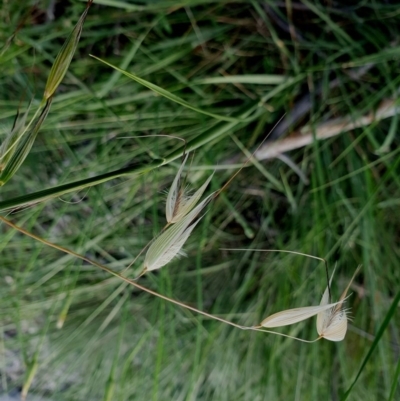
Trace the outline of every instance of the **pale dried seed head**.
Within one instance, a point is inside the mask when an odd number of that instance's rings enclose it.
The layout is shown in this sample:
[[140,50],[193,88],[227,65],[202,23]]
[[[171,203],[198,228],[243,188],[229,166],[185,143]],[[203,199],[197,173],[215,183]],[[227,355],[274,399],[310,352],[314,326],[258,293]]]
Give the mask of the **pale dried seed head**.
[[211,175],[206,181],[194,194],[190,196],[184,193],[185,189],[182,189],[173,218],[172,217],[171,223],[176,223],[182,219],[185,216],[193,209],[200,199],[211,180],[213,175]]
[[324,326],[322,331],[317,330],[320,337],[328,340],[337,342],[343,340],[346,334],[347,330],[347,316],[345,310],[340,310],[330,314],[324,320]]
[[171,223],[176,213],[177,205],[180,201],[181,196],[183,195],[182,190],[180,187],[181,176],[183,169],[188,157],[188,153],[184,159],[174,179],[170,189],[167,196],[166,207],[166,218],[168,223]]
[[[359,266],[354,273],[352,278],[341,296],[337,305],[329,309],[320,312],[317,316],[317,331],[321,338],[324,338],[331,341],[340,341],[344,339],[347,331],[347,315],[346,311],[342,309],[342,306],[350,286],[359,270],[361,266]],[[322,306],[328,304],[328,286],[323,295],[320,305]],[[335,269],[330,279],[329,285],[331,284]]]
[[175,257],[182,253],[182,247],[201,218],[194,222],[194,220],[211,199],[214,194],[211,194],[182,219],[164,232],[151,244],[146,254],[144,264],[144,270],[149,271],[159,269],[171,261]]
[[166,205],[166,216],[167,222],[171,224],[179,222],[183,218],[193,209],[200,199],[211,180],[213,175],[210,176],[206,181],[194,194],[189,196],[187,193],[186,188],[181,185],[181,177],[183,169],[189,155],[187,154],[175,177],[175,178],[168,193]]
[[[321,333],[327,326],[328,325],[332,315],[332,309],[329,309],[322,312],[317,315],[317,320],[316,325],[318,333],[319,334],[321,335]],[[336,268],[336,265],[329,280],[329,283],[324,292],[321,300],[320,305],[327,305],[329,302],[329,291]]]
[[317,314],[317,330],[320,338],[332,341],[340,341],[344,339],[347,331],[347,311],[342,308],[344,302],[349,288],[360,268],[359,266],[353,276],[338,302],[331,303],[329,298],[330,288],[335,270],[333,272],[319,306],[314,306],[291,309],[276,313],[268,317],[261,322],[261,327],[270,328],[280,327],[300,322]]
[[331,309],[339,303],[335,303],[324,305],[304,307],[285,310],[274,314],[268,317],[261,322],[261,326],[268,328],[280,327],[293,324],[307,319],[323,311]]

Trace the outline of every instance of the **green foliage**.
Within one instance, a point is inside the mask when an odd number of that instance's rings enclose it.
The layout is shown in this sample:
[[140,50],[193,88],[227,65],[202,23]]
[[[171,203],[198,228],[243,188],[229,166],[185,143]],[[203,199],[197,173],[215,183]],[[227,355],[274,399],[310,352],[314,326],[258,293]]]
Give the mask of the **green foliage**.
[[[88,13],[74,57],[52,100],[51,109],[22,165],[0,192],[0,210],[17,225],[121,273],[165,226],[165,190],[169,190],[180,165],[184,144],[171,136],[183,138],[191,156],[182,172],[196,191],[213,172],[209,193],[222,187],[283,115],[270,140],[275,141],[307,126],[315,136],[322,123],[348,120],[355,128],[286,153],[283,157],[249,162],[212,203],[184,245],[187,257],[173,260],[167,265],[140,278],[140,283],[162,294],[241,325],[255,325],[271,314],[298,306],[319,304],[326,282],[323,263],[293,254],[219,250],[225,248],[289,250],[321,256],[338,265],[332,299],[337,300],[359,264],[363,267],[352,285],[346,306],[352,309],[346,338],[340,343],[319,342],[306,344],[268,334],[241,330],[193,313],[133,287],[116,276],[1,225],[0,312],[0,393],[19,389],[58,400],[190,400],[353,399],[399,399],[397,352],[399,342],[398,291],[400,280],[399,261],[400,145],[396,112],[374,121],[388,101],[396,111],[399,82],[397,39],[400,21],[396,3],[371,1],[368,5],[332,6],[311,1],[295,2],[140,1],[95,0]],[[36,3],[7,1],[0,7],[0,139],[2,143],[12,131],[15,114],[26,115],[30,98],[33,106],[40,104],[50,70],[65,41],[82,14],[86,1]],[[307,339],[315,338],[315,323],[311,321],[276,329],[283,333]],[[145,261],[145,251],[125,274],[136,278]],[[25,125],[24,116],[14,127]],[[115,67],[110,68],[89,53]]]
[[[18,120],[18,116],[11,131],[3,141],[0,151],[0,187],[9,181],[17,171],[24,161],[31,149],[38,133],[50,110],[53,95],[67,72],[73,56],[77,48],[85,19],[88,11],[93,0],[88,0],[87,5],[78,22],[64,43],[55,60],[49,73],[42,100],[36,112],[27,125],[25,126],[26,119],[29,111],[29,107],[22,118]],[[2,50],[5,52],[11,41],[15,36],[15,31]]]

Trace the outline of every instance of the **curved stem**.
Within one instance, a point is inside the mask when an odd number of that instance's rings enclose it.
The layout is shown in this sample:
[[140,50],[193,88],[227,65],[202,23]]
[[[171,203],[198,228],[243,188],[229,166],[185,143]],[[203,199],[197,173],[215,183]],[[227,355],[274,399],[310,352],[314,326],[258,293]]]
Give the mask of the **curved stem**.
[[325,265],[326,276],[329,296],[330,302],[331,300],[331,292],[329,280],[328,266],[327,261],[323,258],[312,255],[299,252],[295,251],[284,250],[268,249],[256,249],[234,248],[220,248],[220,250],[241,251],[265,252],[272,252],[287,253],[292,254],[309,257],[310,258],[318,260],[323,261]]
[[[263,326],[243,326],[229,321],[180,302],[156,292],[135,282],[134,280],[130,279],[111,269],[97,262],[75,252],[67,248],[55,244],[29,232],[13,223],[0,215],[0,221],[1,221],[25,235],[50,247],[78,258],[101,269],[131,285],[154,296],[204,316],[221,322],[242,330],[257,331],[276,335],[296,340],[307,343],[313,343],[320,340],[323,337],[319,337],[314,340],[306,340],[296,337],[277,332],[263,329]],[[277,251],[289,253],[293,253],[305,256],[309,256],[315,259],[323,260],[325,259],[292,251],[277,250]],[[255,251],[276,251],[274,250],[252,250]],[[238,251],[243,249],[234,249]]]
[[252,331],[256,331],[268,333],[277,335],[296,340],[307,343],[313,343],[320,340],[323,337],[319,337],[313,340],[307,340],[292,336],[281,333],[263,329],[263,326],[255,326],[255,327],[248,328],[252,330]]
[[143,286],[111,269],[93,260],[68,249],[48,241],[27,231],[1,216],[0,217],[0,221],[1,221],[25,235],[26,235],[44,244],[60,251],[76,257],[105,271],[117,277],[135,287],[152,295],[177,305],[207,317],[221,322],[243,330],[251,330],[251,328],[246,326],[242,326],[210,314],[165,296]]

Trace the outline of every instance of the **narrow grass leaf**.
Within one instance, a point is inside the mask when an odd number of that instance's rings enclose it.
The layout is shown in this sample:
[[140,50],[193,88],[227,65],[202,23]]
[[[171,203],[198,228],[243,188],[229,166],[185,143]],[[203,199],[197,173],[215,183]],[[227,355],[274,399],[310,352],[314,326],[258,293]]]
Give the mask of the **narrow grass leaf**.
[[48,100],[54,93],[64,77],[68,69],[75,52],[77,48],[82,31],[83,25],[90,7],[94,0],[88,0],[86,7],[80,18],[59,52],[49,74],[44,93],[44,100]]
[[398,305],[400,301],[400,290],[396,295],[380,327],[370,348],[366,356],[363,361],[359,370],[355,378],[350,386],[344,395],[341,399],[341,401],[346,401],[354,387],[366,365],[375,350],[383,335],[391,320],[397,311],[398,309]]
[[21,400],[24,401],[26,400],[29,390],[36,375],[39,366],[38,361],[38,355],[36,352],[33,358],[33,359],[27,368],[26,375],[21,391]]
[[97,185],[101,184],[113,179],[130,175],[136,175],[143,174],[163,165],[164,161],[163,159],[156,159],[151,162],[147,163],[131,165],[91,177],[52,187],[32,193],[13,198],[8,200],[0,201],[0,211],[28,206],[64,195],[72,192],[77,191]]
[[0,171],[4,170],[5,167],[15,151],[16,147],[16,143],[18,139],[23,133],[26,124],[26,120],[30,109],[30,104],[27,110],[21,118],[19,115],[19,113],[17,113],[13,126],[11,131],[1,145],[0,150]]
[[242,120],[213,113],[204,110],[194,106],[183,99],[172,93],[156,85],[137,76],[133,74],[123,70],[114,65],[109,63],[104,60],[93,55],[90,56],[101,62],[118,71],[133,80],[153,91],[157,94],[162,96],[170,100],[187,108],[197,112],[201,114],[207,115],[216,119],[219,120],[231,122],[247,122],[247,120]]
[[198,84],[237,84],[235,83],[244,84],[269,85],[276,85],[281,84],[287,81],[289,77],[281,75],[263,74],[247,74],[243,75],[232,75],[216,77],[210,77],[202,79],[197,80],[193,83]]
[[[0,186],[2,186],[9,180],[10,180],[19,168],[29,153],[31,148],[40,129],[43,123],[46,118],[51,106],[52,97],[47,101],[45,106],[33,127],[32,127],[28,133],[22,133],[22,138],[16,138],[13,144],[14,148],[11,152],[8,153],[6,159],[7,161],[0,173]],[[19,140],[18,144],[15,142]]]
[[397,387],[400,382],[399,377],[400,379],[400,358],[398,358],[396,369],[392,383],[390,394],[388,400],[389,401],[394,401],[395,399],[395,395]]

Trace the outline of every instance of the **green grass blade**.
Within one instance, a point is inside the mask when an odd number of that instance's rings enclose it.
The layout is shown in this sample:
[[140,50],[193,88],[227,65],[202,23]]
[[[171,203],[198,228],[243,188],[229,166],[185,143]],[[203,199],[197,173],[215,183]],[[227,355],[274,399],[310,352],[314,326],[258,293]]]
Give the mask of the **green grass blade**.
[[204,110],[192,105],[183,99],[164,89],[152,83],[137,76],[119,68],[109,63],[104,60],[93,55],[90,56],[105,64],[128,77],[158,94],[176,103],[189,109],[197,112],[214,118],[218,120],[230,122],[246,122],[246,120],[242,120],[213,113]]
[[395,399],[395,393],[399,382],[400,372],[400,358],[398,358],[396,369],[392,383],[391,391],[389,396],[388,401],[394,401]]
[[30,205],[64,195],[71,192],[80,190],[103,183],[116,178],[133,174],[140,174],[151,170],[161,166],[164,161],[156,160],[151,163],[125,167],[120,169],[81,180],[72,182],[32,193],[8,200],[0,202],[0,210],[6,210]]
[[397,311],[397,308],[400,301],[400,291],[399,291],[393,301],[380,327],[370,348],[362,363],[358,372],[355,378],[350,386],[341,399],[341,401],[345,401],[349,396],[358,380],[364,369],[368,361],[372,355],[381,339],[383,335],[391,320]]
[[287,81],[288,77],[281,75],[254,74],[252,75],[232,75],[217,77],[211,77],[197,80],[192,83],[197,84],[238,84],[236,83],[243,84],[268,85],[278,85],[283,83]]
[[[185,148],[185,152],[191,152],[205,145],[218,140],[222,140],[226,136],[247,125],[238,120],[233,122],[221,122],[196,137],[192,140],[188,142]],[[257,102],[249,106],[244,107],[239,114],[240,118],[248,120],[249,124],[254,119],[256,119],[258,115],[266,111],[262,110]],[[179,148],[165,157],[165,165],[181,156],[183,152],[183,148]]]
[[6,164],[0,175],[0,186],[2,186],[8,182],[17,171],[22,164],[29,153],[32,147],[38,133],[41,127],[49,112],[51,105],[52,98],[49,98],[47,101],[45,106],[41,113],[36,122],[29,132],[22,135],[21,140],[13,142],[16,146],[11,154],[9,153],[10,157],[6,162]]

